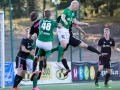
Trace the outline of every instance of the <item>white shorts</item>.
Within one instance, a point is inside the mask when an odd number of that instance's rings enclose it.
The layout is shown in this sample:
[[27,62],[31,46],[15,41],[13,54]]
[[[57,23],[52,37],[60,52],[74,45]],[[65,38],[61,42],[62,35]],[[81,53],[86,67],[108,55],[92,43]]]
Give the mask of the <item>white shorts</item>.
[[33,69],[33,60],[29,59],[26,59],[26,64],[30,73],[32,73]]
[[63,27],[61,28],[57,28],[57,33],[59,41],[60,41],[64,40],[67,45],[69,42],[70,33],[69,35],[69,29],[67,29]]
[[52,42],[51,41],[49,42],[43,42],[37,39],[36,42],[36,46],[41,49],[45,49],[43,50],[48,51],[52,49]]

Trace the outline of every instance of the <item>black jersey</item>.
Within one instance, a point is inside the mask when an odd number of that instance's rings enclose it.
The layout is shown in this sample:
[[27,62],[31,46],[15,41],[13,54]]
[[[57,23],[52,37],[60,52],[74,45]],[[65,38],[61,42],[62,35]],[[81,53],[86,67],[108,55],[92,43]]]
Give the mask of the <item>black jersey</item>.
[[[72,24],[71,23],[69,30],[70,37],[69,40],[69,44],[67,44],[67,46],[64,50],[66,51],[68,49],[69,45],[74,46],[72,47],[77,47],[81,42],[82,44],[82,41],[77,39],[73,36],[72,28]],[[61,18],[61,16],[60,16],[55,20],[57,20],[58,24]],[[60,43],[59,42],[59,44],[60,44]]]
[[[71,23],[69,30],[70,37],[74,36],[73,35],[72,30],[72,25]],[[61,18],[61,16],[60,16],[55,20],[57,20],[58,24]]]
[[24,38],[23,38],[20,45],[20,49],[17,55],[17,56],[22,58],[25,59],[26,59],[26,58],[29,54],[30,53],[26,53],[21,50],[21,46],[23,46],[21,45],[26,46],[24,47],[28,50],[30,50],[32,45],[33,41],[32,39]]
[[32,34],[36,33],[38,37],[39,29],[39,23],[40,19],[35,22],[34,23],[31,27],[30,33],[28,34],[34,35]]
[[98,43],[98,46],[102,47],[101,48],[101,53],[108,53],[109,59],[111,56],[111,46],[115,46],[115,41],[111,38],[108,39],[110,40],[106,40],[104,36],[103,38],[100,39]]

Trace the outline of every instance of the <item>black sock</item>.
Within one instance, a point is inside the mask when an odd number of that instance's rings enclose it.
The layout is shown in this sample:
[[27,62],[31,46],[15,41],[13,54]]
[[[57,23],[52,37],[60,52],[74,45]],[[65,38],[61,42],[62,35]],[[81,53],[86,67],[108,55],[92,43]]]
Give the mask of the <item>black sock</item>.
[[96,78],[95,83],[98,83],[98,78],[99,80],[100,74],[101,72],[99,70],[96,75]]
[[14,83],[13,88],[17,87],[19,83],[20,83],[23,78],[23,77],[20,76],[16,74],[14,79]]
[[37,46],[35,49],[35,57],[37,55],[39,48]]
[[39,70],[43,71],[42,70],[43,66],[43,61],[40,61],[39,64]]
[[67,70],[69,70],[69,69],[66,59],[62,59],[62,61],[61,59],[62,63]]
[[34,60],[33,63],[33,73],[36,69],[37,65],[37,61]]
[[98,54],[101,54],[98,50],[91,46],[87,46],[89,47],[87,49],[92,52],[94,52]]
[[110,77],[110,74],[107,73],[105,79],[105,84],[107,84]]

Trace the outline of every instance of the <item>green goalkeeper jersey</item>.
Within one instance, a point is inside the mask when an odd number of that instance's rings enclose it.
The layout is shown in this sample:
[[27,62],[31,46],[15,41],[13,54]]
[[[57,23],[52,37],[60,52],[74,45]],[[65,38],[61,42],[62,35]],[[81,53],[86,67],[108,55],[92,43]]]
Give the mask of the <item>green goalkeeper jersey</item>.
[[[35,57],[29,54],[27,57],[27,59],[33,60],[34,58]],[[36,45],[34,44],[33,44],[30,50],[35,49]]]
[[63,10],[62,13],[62,14],[66,15],[65,20],[67,21],[68,25],[65,25],[63,21],[62,20],[61,18],[60,22],[65,28],[69,29],[71,24],[72,24],[72,19],[75,18],[75,13],[74,12],[69,10],[69,8],[67,8]]
[[39,29],[38,40],[45,42],[53,41],[53,32],[54,28],[58,26],[58,23],[53,20],[49,18],[43,18],[45,19],[41,19],[39,25]]

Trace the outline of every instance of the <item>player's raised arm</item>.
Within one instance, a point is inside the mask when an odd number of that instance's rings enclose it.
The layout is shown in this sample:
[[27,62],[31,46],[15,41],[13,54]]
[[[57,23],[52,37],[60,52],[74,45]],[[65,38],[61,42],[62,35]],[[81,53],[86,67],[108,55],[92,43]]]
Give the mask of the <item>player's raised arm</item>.
[[78,19],[77,21],[75,17],[73,20],[73,23],[79,25],[83,25],[90,26],[90,24],[89,23],[79,22]]
[[65,18],[67,16],[64,14],[61,15],[61,20],[63,21],[65,25],[69,25],[68,24]]
[[86,34],[84,30],[79,26],[75,24],[71,24],[78,30],[82,32],[81,33],[85,36]]

